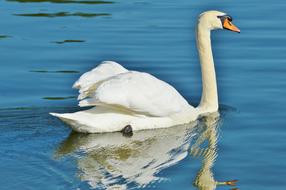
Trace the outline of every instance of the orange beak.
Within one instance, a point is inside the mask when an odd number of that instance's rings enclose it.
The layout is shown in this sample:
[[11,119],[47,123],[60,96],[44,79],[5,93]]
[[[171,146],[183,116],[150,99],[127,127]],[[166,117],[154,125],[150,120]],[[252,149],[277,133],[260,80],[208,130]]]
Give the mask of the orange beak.
[[224,28],[234,32],[236,32],[240,33],[240,29],[238,28],[234,25],[227,19],[225,19],[223,25]]

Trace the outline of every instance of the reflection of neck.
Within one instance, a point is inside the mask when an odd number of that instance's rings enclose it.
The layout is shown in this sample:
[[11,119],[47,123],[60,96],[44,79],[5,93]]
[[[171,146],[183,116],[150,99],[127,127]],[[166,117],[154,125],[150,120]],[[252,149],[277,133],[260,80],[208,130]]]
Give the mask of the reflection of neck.
[[212,51],[211,44],[211,40],[210,36],[211,36],[210,30],[206,27],[205,28],[204,22],[199,22],[198,26],[197,27],[197,46],[199,54],[201,67],[202,77],[202,95],[199,107],[200,108],[202,112],[213,112],[217,111],[218,107],[218,102],[217,87],[215,70]]
[[[196,177],[195,181],[194,182],[195,186],[197,186],[199,190],[212,190],[216,188],[217,183],[214,178],[211,170],[215,160],[217,156],[217,117],[206,117],[205,120],[206,130],[203,132],[194,145],[191,151],[192,154],[196,156],[203,156],[202,166]],[[206,149],[202,150],[198,147],[207,140],[208,142],[208,146]]]

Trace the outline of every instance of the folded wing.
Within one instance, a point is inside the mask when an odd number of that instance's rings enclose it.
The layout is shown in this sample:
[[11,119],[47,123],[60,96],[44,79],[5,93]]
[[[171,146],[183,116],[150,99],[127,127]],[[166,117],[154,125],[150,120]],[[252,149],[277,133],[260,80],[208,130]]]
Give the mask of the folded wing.
[[73,88],[79,89],[79,94],[78,99],[80,100],[85,98],[90,95],[89,94],[89,93],[94,91],[101,82],[111,77],[119,74],[122,73],[128,72],[128,70],[123,67],[119,64],[115,62],[111,61],[105,61],[92,70],[83,74],[78,80],[74,83]]
[[85,74],[76,82],[74,86],[79,89],[80,93],[79,98],[79,104],[81,107],[86,106],[96,106],[111,107],[115,109],[121,109],[132,112],[137,113],[154,116],[167,116],[181,111],[190,107],[186,100],[171,86],[165,82],[160,80],[153,76],[147,73],[133,71],[129,71],[113,61],[112,63],[104,65],[103,64]]

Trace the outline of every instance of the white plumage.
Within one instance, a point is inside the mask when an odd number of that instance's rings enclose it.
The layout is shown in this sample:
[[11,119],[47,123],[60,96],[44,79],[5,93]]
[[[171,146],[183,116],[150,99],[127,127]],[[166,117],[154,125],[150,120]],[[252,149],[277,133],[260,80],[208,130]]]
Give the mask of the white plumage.
[[80,94],[78,98],[80,100],[85,98],[88,94],[87,93],[92,90],[90,89],[92,88],[96,88],[97,85],[108,78],[119,74],[122,73],[128,72],[128,70],[127,70],[119,64],[115,62],[111,61],[104,61],[104,62],[92,70],[83,74],[74,84],[73,87],[79,89]]
[[179,124],[184,120],[183,124],[189,122],[188,113],[196,111],[173,87],[166,83],[147,73],[133,71],[129,71],[117,63],[112,61],[105,61],[94,69],[82,75],[78,81],[72,87],[79,89],[80,93],[78,99],[80,100],[79,104],[81,107],[88,106],[97,106],[88,110],[71,113],[62,114],[50,113],[58,117],[71,126],[75,131],[91,133],[108,132],[119,131],[127,125],[131,125],[134,130],[138,130],[156,128],[163,128]]
[[186,123],[196,120],[200,115],[218,111],[218,98],[215,71],[212,53],[210,35],[211,30],[226,28],[238,32],[240,31],[228,20],[229,16],[224,13],[216,11],[208,11],[200,15],[197,28],[197,43],[202,71],[202,75],[203,89],[201,101],[197,108],[192,107],[178,92],[177,90],[168,84],[147,73],[134,71],[129,71],[116,62],[106,61],[101,64],[94,69],[82,75],[75,83],[73,87],[79,89],[79,106],[96,106],[88,110],[71,113],[62,114],[50,113],[59,118],[71,126],[73,130],[80,132],[93,133],[121,131],[126,126],[130,124],[133,130],[137,130],[157,128],[163,128]]
[[[79,106],[99,106],[117,108],[136,113],[153,116],[166,116],[180,112],[184,109],[189,108],[189,105],[185,99],[171,86],[163,81],[162,81],[147,73],[132,71],[128,71],[124,73],[117,74],[99,82],[95,82],[95,84],[91,84],[91,88],[84,91],[80,88],[81,93],[79,99],[86,98],[79,102]],[[111,66],[110,67],[117,65],[113,62],[106,62],[103,64]],[[89,98],[85,94],[83,97],[82,93],[89,94]]]

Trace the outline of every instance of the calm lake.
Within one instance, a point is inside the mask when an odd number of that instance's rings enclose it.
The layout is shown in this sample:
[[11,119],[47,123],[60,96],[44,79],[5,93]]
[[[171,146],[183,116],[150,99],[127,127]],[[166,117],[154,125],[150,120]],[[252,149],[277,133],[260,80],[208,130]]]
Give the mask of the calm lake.
[[[284,19],[286,15],[286,1],[246,0],[237,1],[219,0],[182,1],[160,0],[0,0],[0,99],[0,189],[5,190],[17,189],[34,190],[142,189],[179,190],[206,190],[238,188],[242,190],[284,190],[286,186],[286,127],[285,109],[286,105],[286,27]],[[195,42],[195,28],[198,15],[202,12],[210,9],[221,10],[231,15],[235,24],[241,29],[241,34],[224,31],[216,31],[212,33],[214,57],[217,71],[221,116],[212,115],[190,124],[174,128],[135,132],[132,137],[124,137],[121,133],[95,134],[90,135],[73,133],[70,129],[57,119],[47,113],[52,112],[71,112],[79,110],[76,98],[78,92],[70,87],[80,75],[94,67],[104,60],[115,60],[128,69],[148,72],[171,84],[193,105],[197,105],[201,95],[201,79],[199,62]],[[237,187],[223,186],[216,186],[216,181],[220,182],[237,179]]]

